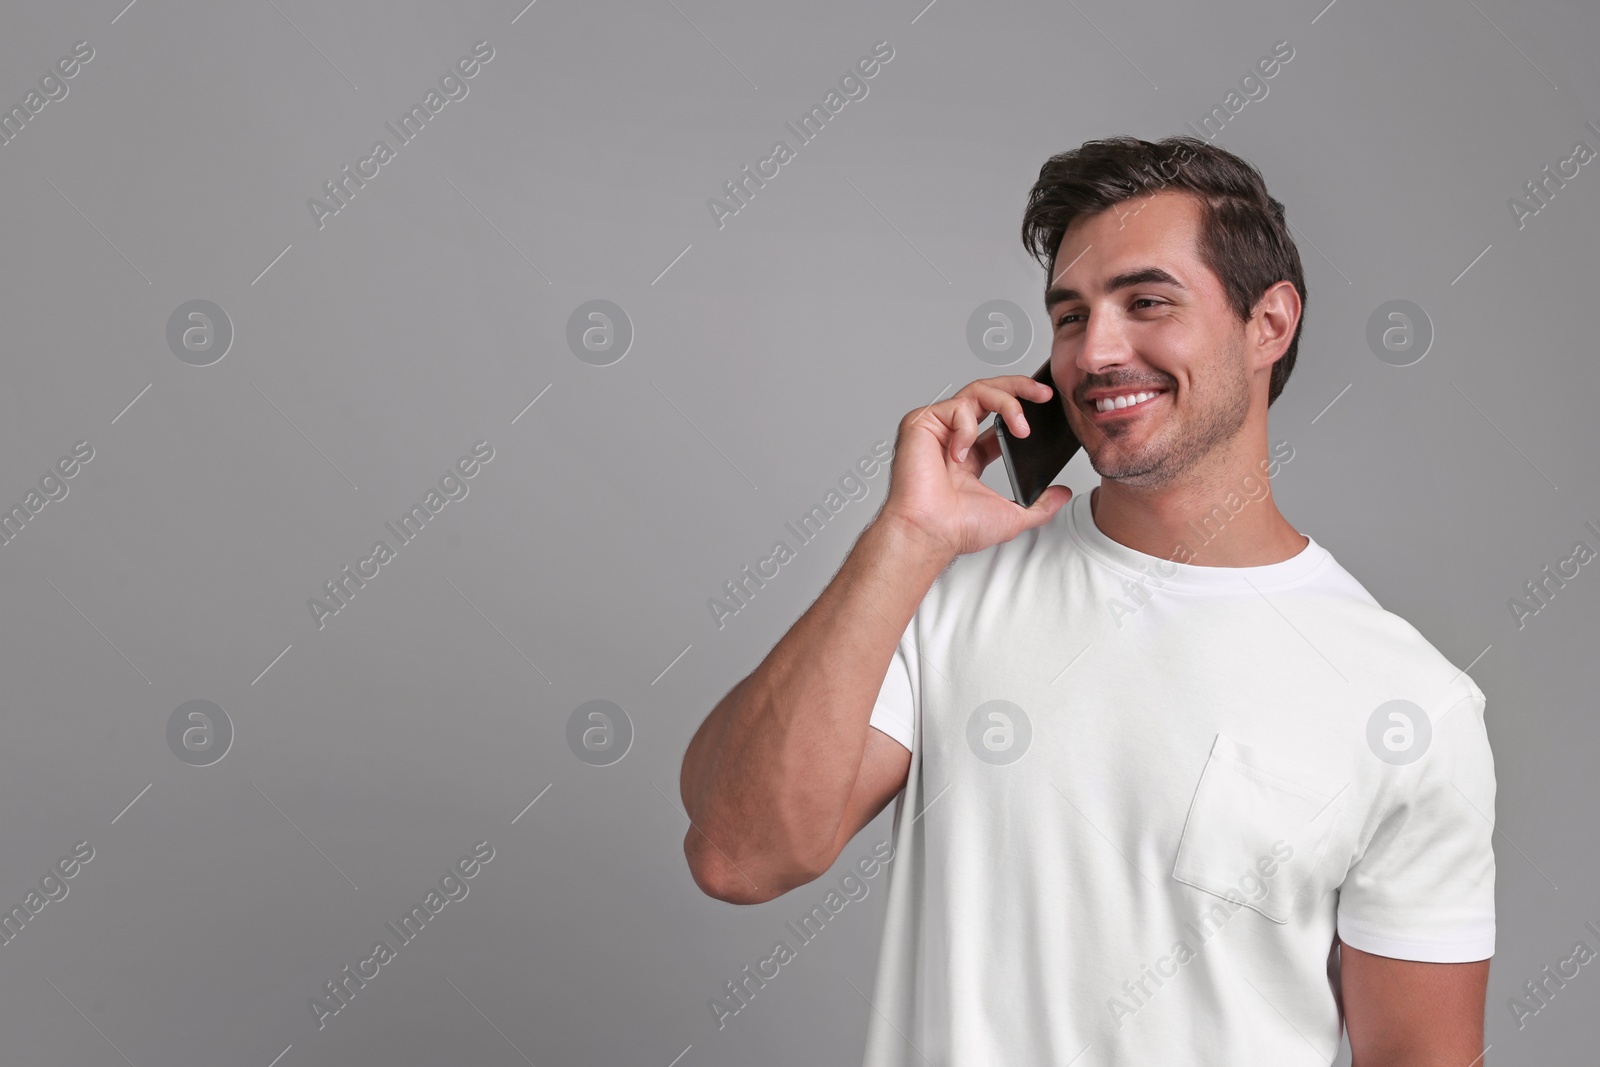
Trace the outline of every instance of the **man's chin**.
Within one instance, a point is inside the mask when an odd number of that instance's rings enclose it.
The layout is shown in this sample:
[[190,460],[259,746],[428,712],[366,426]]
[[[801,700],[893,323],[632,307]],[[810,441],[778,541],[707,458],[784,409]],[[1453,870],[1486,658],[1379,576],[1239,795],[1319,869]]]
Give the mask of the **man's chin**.
[[1153,485],[1160,481],[1161,456],[1143,452],[1131,456],[1110,445],[1104,445],[1089,456],[1091,467],[1102,478],[1132,486]]

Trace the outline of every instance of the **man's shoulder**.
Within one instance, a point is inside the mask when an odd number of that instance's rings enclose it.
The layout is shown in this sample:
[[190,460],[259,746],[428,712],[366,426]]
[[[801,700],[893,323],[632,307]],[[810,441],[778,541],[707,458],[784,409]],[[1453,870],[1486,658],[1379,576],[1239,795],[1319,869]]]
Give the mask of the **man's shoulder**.
[[1465,670],[1454,665],[1410,620],[1384,607],[1341,568],[1336,568],[1347,582],[1338,579],[1334,582],[1360,594],[1348,597],[1341,636],[1346,645],[1346,656],[1366,677],[1367,682],[1405,690],[1429,693],[1428,710],[1442,712],[1467,698],[1483,700],[1485,696]]

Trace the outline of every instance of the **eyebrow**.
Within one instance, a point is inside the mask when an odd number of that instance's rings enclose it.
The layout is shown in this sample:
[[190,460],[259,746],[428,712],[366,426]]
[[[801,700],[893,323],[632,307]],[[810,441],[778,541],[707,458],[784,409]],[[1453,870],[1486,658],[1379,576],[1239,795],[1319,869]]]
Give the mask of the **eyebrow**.
[[[1109,293],[1140,285],[1153,283],[1167,285],[1187,293],[1186,287],[1167,271],[1159,267],[1147,266],[1126,271],[1110,278],[1106,287]],[[1083,299],[1082,294],[1075,289],[1064,287],[1051,287],[1045,294],[1045,305],[1048,310],[1063,302]]]

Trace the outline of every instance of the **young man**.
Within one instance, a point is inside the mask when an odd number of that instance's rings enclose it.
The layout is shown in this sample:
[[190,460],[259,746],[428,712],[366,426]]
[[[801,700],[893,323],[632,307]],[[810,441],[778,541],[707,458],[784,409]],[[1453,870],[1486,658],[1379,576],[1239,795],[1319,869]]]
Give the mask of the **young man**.
[[[825,873],[852,837],[898,794],[888,912],[869,1023],[866,1065],[1330,1064],[1346,1027],[1357,1067],[1481,1065],[1483,1004],[1494,940],[1493,769],[1479,688],[1277,511],[1267,483],[1293,447],[1268,448],[1267,410],[1293,369],[1305,296],[1301,265],[1278,203],[1250,164],[1200,139],[1095,140],[1046,162],[1024,214],[1024,243],[1047,267],[1053,390],[1021,374],[985,379],[901,420],[887,500],[829,586],[758,667],[719,702],[691,741],[682,770],[690,871],[705,893],[738,904],[770,900]],[[978,481],[999,448],[978,420],[995,411],[1018,437],[1028,434],[1018,397],[1058,397],[1102,484],[1085,496],[1056,485],[1026,510]]]

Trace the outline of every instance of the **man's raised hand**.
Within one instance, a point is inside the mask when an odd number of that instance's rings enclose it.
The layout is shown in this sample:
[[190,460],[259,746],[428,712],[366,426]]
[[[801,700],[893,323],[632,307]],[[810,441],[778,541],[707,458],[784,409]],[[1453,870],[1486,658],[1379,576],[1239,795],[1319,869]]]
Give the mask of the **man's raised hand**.
[[900,422],[891,472],[891,485],[880,517],[894,520],[954,556],[974,552],[1011,539],[1022,531],[1046,523],[1073,496],[1070,488],[1050,485],[1032,507],[1026,509],[980,482],[981,472],[1001,454],[993,426],[980,432],[978,422],[997,411],[1014,437],[1023,438],[1030,433],[1018,396],[1040,403],[1056,394],[1052,387],[1022,374],[974,380],[948,399],[908,413]]

